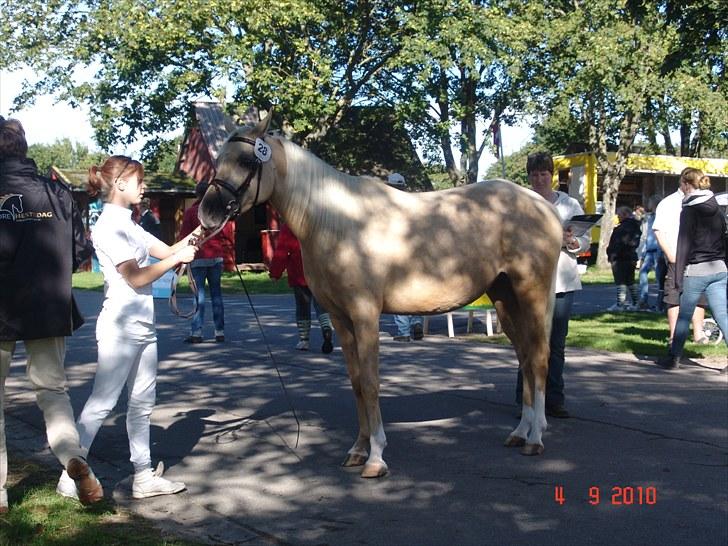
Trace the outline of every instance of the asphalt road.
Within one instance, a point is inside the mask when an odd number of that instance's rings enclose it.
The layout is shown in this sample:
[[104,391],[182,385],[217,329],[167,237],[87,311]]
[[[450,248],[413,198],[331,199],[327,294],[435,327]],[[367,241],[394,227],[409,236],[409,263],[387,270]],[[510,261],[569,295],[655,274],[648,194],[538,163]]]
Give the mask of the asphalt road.
[[[152,433],[154,460],[164,460],[170,478],[186,482],[188,490],[176,496],[132,501],[128,490],[129,456],[124,418],[125,404],[122,400],[97,437],[90,459],[108,494],[177,535],[212,544],[389,544],[526,545],[640,544],[721,545],[728,544],[728,377],[698,366],[668,373],[635,356],[569,349],[567,356],[567,403],[574,419],[550,419],[542,457],[525,457],[501,445],[515,425],[514,387],[517,363],[511,348],[467,342],[465,336],[446,338],[444,316],[433,319],[434,334],[415,344],[391,341],[392,320],[383,316],[381,340],[382,410],[389,445],[384,454],[391,474],[379,480],[364,480],[339,466],[357,433],[354,401],[339,347],[331,355],[293,350],[296,339],[292,295],[253,297],[274,361],[243,297],[226,297],[227,343],[183,344],[189,324],[169,314],[165,300],[157,300],[160,369]],[[22,349],[15,359],[7,385],[8,442],[11,448],[56,465],[45,444],[43,423],[26,379]],[[95,363],[94,327],[102,295],[78,293],[88,323],[69,342],[66,365],[74,411],[79,412],[90,391]],[[577,301],[577,313],[603,308],[615,301],[612,287],[586,290]],[[456,314],[456,332],[464,333],[465,314]],[[312,331],[312,349],[320,345],[319,330]],[[287,388],[284,396],[276,366]],[[206,336],[213,337],[209,315]]]

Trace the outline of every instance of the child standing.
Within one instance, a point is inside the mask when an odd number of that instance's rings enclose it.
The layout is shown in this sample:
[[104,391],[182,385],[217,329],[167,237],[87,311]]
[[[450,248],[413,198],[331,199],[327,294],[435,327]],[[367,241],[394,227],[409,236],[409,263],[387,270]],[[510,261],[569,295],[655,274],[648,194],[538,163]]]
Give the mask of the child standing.
[[[617,213],[620,223],[613,230],[607,250],[608,259],[611,265],[615,283],[618,289],[617,296],[617,303],[610,307],[608,311],[634,310],[638,308],[639,300],[638,287],[635,283],[635,273],[637,261],[637,249],[639,245],[641,236],[641,225],[632,215],[631,208],[624,206],[617,208]],[[627,305],[626,301],[628,289],[632,300],[632,306]]]
[[[134,469],[132,493],[135,499],[180,492],[186,487],[183,483],[170,481],[161,477],[161,472],[152,472],[150,450],[150,416],[155,403],[157,366],[157,344],[151,284],[167,271],[181,263],[189,263],[195,256],[196,248],[188,243],[190,238],[199,235],[199,230],[170,247],[133,222],[130,209],[141,201],[145,188],[142,164],[125,156],[112,156],[100,167],[93,166],[89,172],[89,192],[100,193],[106,205],[92,230],[93,242],[104,278],[105,298],[97,322],[98,364],[92,392],[77,421],[82,448],[87,453],[104,420],[116,405],[125,383],[128,390],[127,428],[131,458]],[[76,497],[75,483],[63,472],[56,491],[65,496]],[[161,260],[150,265],[150,255]]]

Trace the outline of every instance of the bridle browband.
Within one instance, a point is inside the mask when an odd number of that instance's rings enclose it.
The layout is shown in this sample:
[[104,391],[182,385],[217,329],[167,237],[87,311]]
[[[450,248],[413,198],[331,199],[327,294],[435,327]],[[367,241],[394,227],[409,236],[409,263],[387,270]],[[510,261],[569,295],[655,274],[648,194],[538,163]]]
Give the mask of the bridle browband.
[[[220,195],[222,189],[226,190],[233,198],[225,205],[225,209],[228,216],[228,220],[238,215],[240,210],[240,200],[243,195],[249,188],[253,178],[257,177],[256,192],[252,207],[257,205],[259,194],[263,163],[255,154],[253,158],[241,157],[237,162],[242,166],[251,169],[248,175],[241,185],[236,188],[227,181],[216,177],[209,184],[215,187],[218,193],[218,197],[222,203]],[[256,142],[244,136],[232,136],[226,142],[243,142],[249,144],[255,148]]]

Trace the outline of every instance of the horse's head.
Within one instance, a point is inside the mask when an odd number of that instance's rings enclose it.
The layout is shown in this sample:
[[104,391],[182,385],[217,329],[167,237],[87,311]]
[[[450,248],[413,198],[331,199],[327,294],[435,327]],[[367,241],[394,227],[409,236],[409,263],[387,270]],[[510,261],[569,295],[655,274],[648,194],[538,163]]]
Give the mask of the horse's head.
[[218,156],[216,164],[216,177],[211,183],[200,204],[198,214],[201,225],[208,230],[212,230],[219,226],[227,219],[269,199],[273,189],[274,176],[272,174],[272,146],[264,140],[270,124],[272,112],[255,127],[242,127],[233,132],[223,146]]

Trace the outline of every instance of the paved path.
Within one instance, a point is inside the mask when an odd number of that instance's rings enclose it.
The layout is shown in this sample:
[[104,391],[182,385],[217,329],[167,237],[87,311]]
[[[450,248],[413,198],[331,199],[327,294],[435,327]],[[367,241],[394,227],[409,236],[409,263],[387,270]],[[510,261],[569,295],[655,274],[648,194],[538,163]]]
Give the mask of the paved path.
[[[385,452],[391,475],[379,480],[365,480],[339,467],[356,434],[355,406],[339,347],[330,355],[296,352],[292,296],[254,296],[255,304],[291,400],[285,398],[257,326],[242,297],[226,298],[227,342],[185,345],[188,324],[170,315],[165,301],[157,301],[160,363],[157,406],[153,415],[153,458],[165,460],[170,478],[186,482],[189,490],[176,496],[130,501],[127,476],[130,469],[124,419],[125,403],[121,403],[101,430],[90,457],[109,495],[175,533],[211,544],[458,544],[579,544],[676,544],[725,545],[728,541],[728,378],[708,369],[692,368],[670,373],[634,356],[568,350],[567,397],[573,420],[550,420],[543,457],[527,458],[501,444],[516,424],[513,401],[516,363],[512,349],[446,338],[444,317],[433,320],[435,334],[418,343],[395,343],[387,333],[381,335],[382,409],[389,444]],[[25,379],[21,351],[15,360],[8,383],[8,436],[10,447],[53,462],[45,445],[41,417]],[[95,363],[94,327],[101,294],[78,293],[88,322],[69,343],[67,365],[72,400],[77,413],[89,394]],[[581,300],[582,313],[613,302],[612,288],[589,290]],[[457,314],[456,330],[464,332],[465,314]],[[300,437],[288,403],[294,405],[300,424]],[[555,502],[556,488],[562,488],[565,504]],[[385,316],[381,330],[391,332],[391,321]],[[314,329],[312,347],[319,347],[320,333]],[[590,504],[590,493],[599,493],[599,503]]]

